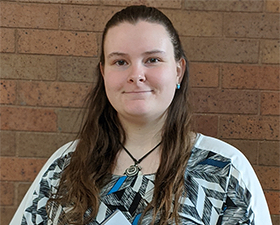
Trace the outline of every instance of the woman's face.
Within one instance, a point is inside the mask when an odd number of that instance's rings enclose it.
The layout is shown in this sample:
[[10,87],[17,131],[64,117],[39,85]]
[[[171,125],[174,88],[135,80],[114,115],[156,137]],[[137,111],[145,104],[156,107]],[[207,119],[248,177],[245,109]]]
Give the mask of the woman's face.
[[176,88],[176,84],[179,83],[184,72],[185,64],[184,60],[177,62],[174,57],[174,50],[169,36],[164,26],[156,23],[141,21],[135,24],[125,22],[113,27],[109,29],[104,41],[104,50],[105,62],[101,69],[104,80],[107,97],[112,105],[118,113],[119,119],[131,119],[133,120],[140,119],[148,121],[154,120],[163,116],[170,104],[174,96]]

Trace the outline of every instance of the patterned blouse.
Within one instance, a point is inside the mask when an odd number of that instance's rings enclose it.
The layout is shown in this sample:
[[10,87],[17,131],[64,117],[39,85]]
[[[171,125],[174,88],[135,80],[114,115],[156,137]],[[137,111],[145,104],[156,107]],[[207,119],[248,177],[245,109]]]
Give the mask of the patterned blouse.
[[[272,225],[267,204],[260,184],[251,166],[245,157],[236,148],[217,139],[209,137],[199,134],[191,154],[185,173],[185,188],[187,195],[181,198],[179,214],[180,218],[180,224],[185,225],[215,225],[226,224],[230,225],[239,224],[266,225]],[[66,209],[60,206],[52,208],[50,218],[47,217],[46,208],[46,203],[52,192],[56,190],[63,169],[69,164],[72,152],[76,149],[77,141],[64,145],[53,154],[44,166],[34,181],[19,207],[10,225],[31,225],[35,224],[42,225],[56,225],[60,216]],[[139,224],[139,219],[144,209],[151,200],[153,196],[155,174],[141,175],[131,177],[125,176],[112,175],[111,181],[101,190],[99,212],[96,218],[88,225],[99,225],[117,209],[121,211],[130,222],[133,225]],[[141,225],[151,225],[152,212],[149,212],[144,215]],[[158,217],[155,225],[159,220]],[[86,213],[89,213],[90,208]]]

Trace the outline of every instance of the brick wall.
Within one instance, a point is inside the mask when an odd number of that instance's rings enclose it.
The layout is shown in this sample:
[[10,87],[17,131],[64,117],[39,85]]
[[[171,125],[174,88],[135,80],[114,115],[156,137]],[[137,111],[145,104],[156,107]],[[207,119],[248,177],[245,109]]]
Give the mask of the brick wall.
[[0,188],[1,224],[7,224],[32,181],[48,157],[61,145],[74,138],[79,126],[79,113],[82,106],[82,100],[94,79],[94,69],[98,59],[101,33],[105,23],[114,12],[129,4],[145,3],[162,9],[171,19],[178,30],[190,62],[192,97],[194,116],[194,125],[199,132],[220,138],[238,147],[250,160],[262,184],[275,225],[280,223],[280,190],[279,171],[280,167],[279,152],[279,43],[279,1],[260,0],[108,0],[5,0],[0,1],[1,16],[0,22],[1,40],[0,46],[1,56],[1,159]]

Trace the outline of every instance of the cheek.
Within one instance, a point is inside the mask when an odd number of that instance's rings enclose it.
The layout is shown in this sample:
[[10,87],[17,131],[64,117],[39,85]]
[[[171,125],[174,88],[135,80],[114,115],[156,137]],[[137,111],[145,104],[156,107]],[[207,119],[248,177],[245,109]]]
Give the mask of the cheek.
[[107,75],[104,75],[104,82],[106,91],[110,91],[117,90],[121,88],[121,85],[123,82],[120,77],[116,74],[112,73],[104,73]]
[[155,75],[150,78],[154,84],[156,84],[162,89],[167,89],[174,90],[172,89],[176,87],[177,76],[176,78],[176,72],[174,69],[170,68],[163,68],[159,70],[158,70],[153,73]]

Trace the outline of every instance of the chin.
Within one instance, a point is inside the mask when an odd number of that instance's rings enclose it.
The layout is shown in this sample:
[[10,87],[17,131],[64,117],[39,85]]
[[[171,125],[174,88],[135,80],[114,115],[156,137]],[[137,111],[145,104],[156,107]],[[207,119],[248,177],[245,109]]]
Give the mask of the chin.
[[149,117],[149,113],[148,112],[140,111],[134,111],[136,112],[129,111],[131,112],[127,112],[127,114],[133,117],[141,117],[146,118],[144,117]]

